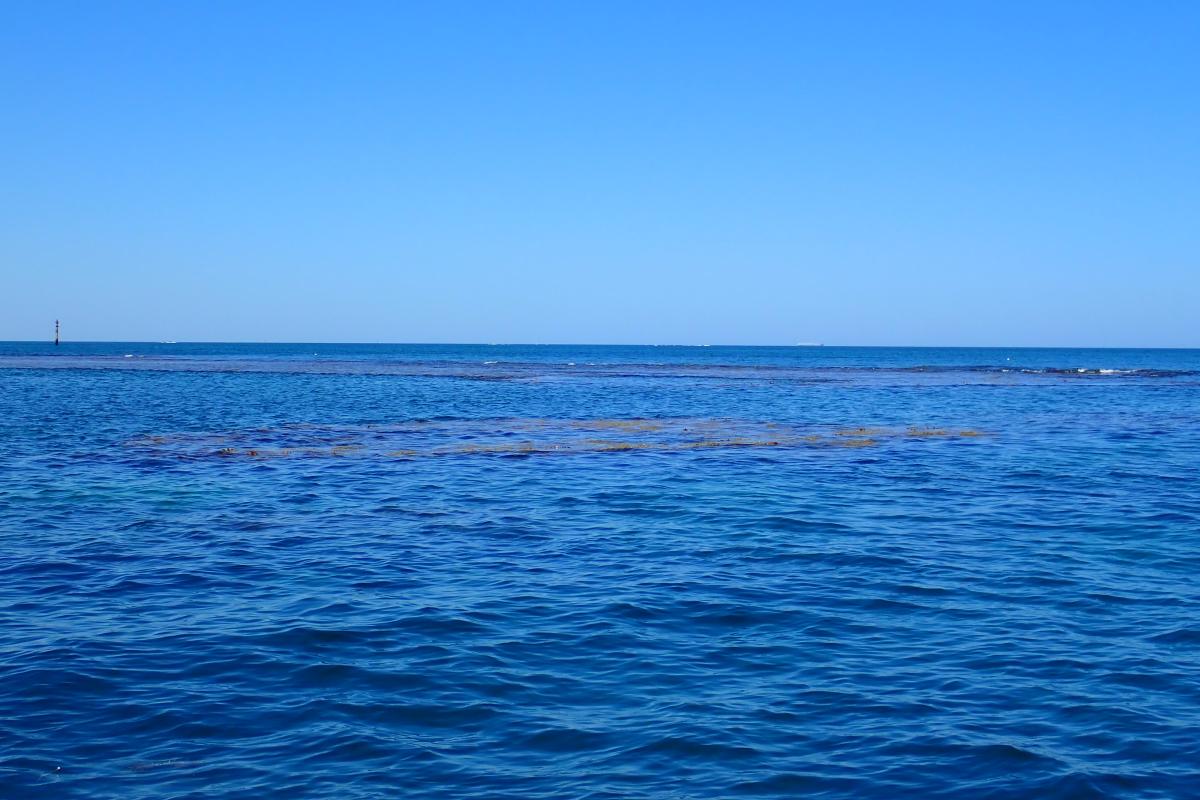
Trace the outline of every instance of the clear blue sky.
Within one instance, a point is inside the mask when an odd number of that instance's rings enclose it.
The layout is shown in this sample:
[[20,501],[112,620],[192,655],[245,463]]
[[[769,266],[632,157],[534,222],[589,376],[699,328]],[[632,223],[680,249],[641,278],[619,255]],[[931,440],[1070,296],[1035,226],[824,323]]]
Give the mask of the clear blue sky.
[[1200,346],[1200,2],[770,2],[88,3],[37,1],[0,7],[0,339],[45,339],[58,317],[72,339],[192,340],[747,343]]

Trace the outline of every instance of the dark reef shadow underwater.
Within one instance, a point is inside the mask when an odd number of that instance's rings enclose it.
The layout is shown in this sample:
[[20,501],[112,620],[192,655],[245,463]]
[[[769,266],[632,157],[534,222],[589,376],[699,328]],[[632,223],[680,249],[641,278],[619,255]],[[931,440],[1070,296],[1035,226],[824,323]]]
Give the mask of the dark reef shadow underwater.
[[1200,798],[1200,351],[290,345],[0,344],[0,798],[592,798]]

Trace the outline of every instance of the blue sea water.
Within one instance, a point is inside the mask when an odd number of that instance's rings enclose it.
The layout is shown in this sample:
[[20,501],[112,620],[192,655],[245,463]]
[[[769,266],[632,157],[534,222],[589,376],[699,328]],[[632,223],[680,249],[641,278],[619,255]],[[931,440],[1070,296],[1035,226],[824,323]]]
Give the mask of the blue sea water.
[[511,346],[0,343],[0,798],[900,798],[1200,798],[1200,350],[1139,350]]

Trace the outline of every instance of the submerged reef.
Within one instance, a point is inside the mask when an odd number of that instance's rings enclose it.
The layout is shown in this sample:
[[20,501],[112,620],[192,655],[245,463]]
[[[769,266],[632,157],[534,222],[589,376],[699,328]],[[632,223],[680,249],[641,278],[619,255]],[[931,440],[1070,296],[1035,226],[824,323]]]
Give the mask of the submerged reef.
[[646,451],[673,452],[750,448],[865,448],[906,441],[968,439],[986,435],[978,430],[916,426],[900,427],[857,426],[853,427],[807,426],[774,422],[700,418],[612,418],[561,420],[536,418],[495,418],[416,421],[392,424],[338,425],[299,424],[225,432],[148,435],[127,441],[124,445],[178,458],[330,458],[363,457],[399,459],[460,456],[527,456]]

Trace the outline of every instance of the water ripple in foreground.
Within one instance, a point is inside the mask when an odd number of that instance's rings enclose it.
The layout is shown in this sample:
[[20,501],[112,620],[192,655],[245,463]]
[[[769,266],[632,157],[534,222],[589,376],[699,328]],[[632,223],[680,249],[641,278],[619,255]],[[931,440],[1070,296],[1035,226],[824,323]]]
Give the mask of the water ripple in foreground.
[[0,372],[0,796],[16,798],[416,797],[565,798],[791,797],[1173,798],[1195,796],[1200,774],[1200,554],[1200,404],[1190,384],[1138,379],[1001,384],[755,383],[648,377],[553,382],[466,382],[419,376],[20,369]]

